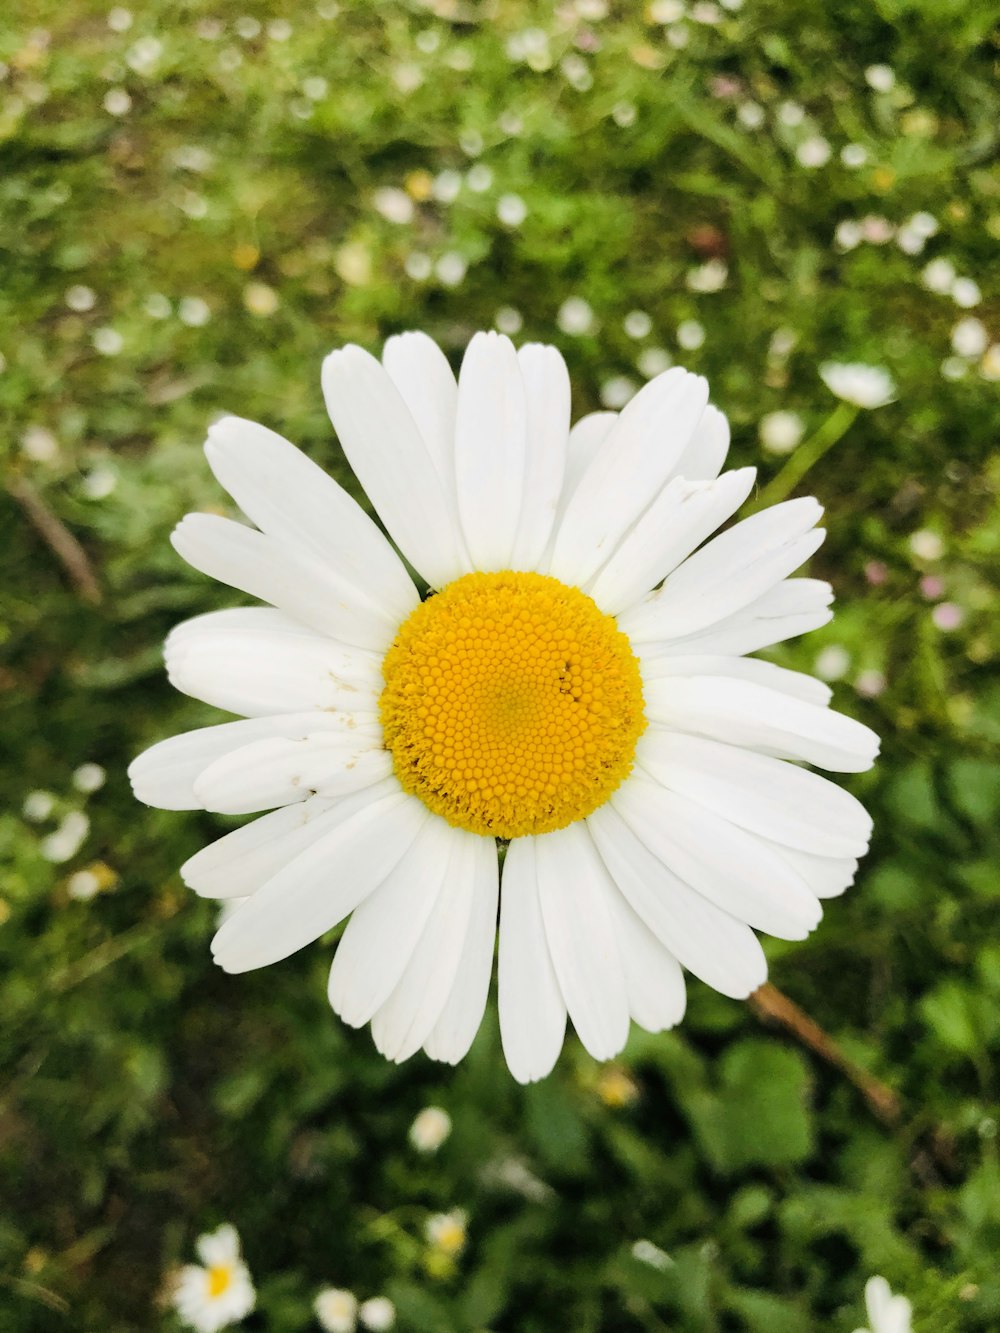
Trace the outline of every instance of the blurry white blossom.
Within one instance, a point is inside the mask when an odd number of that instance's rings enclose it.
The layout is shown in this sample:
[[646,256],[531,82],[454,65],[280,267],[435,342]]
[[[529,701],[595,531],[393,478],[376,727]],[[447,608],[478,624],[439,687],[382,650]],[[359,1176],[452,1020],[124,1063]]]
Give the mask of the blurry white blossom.
[[411,1125],[408,1134],[411,1144],[420,1152],[429,1154],[437,1151],[450,1135],[452,1127],[452,1119],[445,1109],[435,1106],[427,1106],[418,1113]]
[[957,277],[952,284],[950,293],[956,305],[964,309],[972,308],[979,304],[982,298],[979,286],[973,279],[966,277]]
[[329,1287],[321,1290],[314,1299],[313,1307],[318,1322],[325,1333],[355,1333],[358,1303],[353,1293],[347,1290]]
[[587,334],[593,330],[595,323],[593,310],[589,303],[581,297],[569,297],[564,301],[557,314],[557,324],[564,333],[577,336]]
[[807,138],[799,145],[796,151],[796,158],[800,165],[808,169],[814,169],[819,168],[827,164],[833,152],[828,141],[821,136],[815,135]]
[[978,358],[985,352],[989,344],[989,338],[985,325],[977,318],[969,316],[958,321],[952,330],[951,343],[954,350],[958,355],[969,358]]
[[77,767],[72,776],[72,784],[80,792],[86,794],[92,794],[104,786],[107,777],[106,770],[99,764],[92,762],[88,762]]
[[394,1327],[396,1316],[395,1306],[386,1296],[370,1298],[362,1303],[358,1311],[358,1317],[362,1327],[373,1333],[385,1333]]
[[759,424],[759,434],[762,446],[767,452],[778,455],[788,454],[794,450],[801,441],[804,431],[804,423],[797,413],[786,410],[779,410],[764,415]]
[[835,363],[829,362],[822,365],[819,372],[823,381],[833,394],[845,401],[861,408],[873,409],[891,402],[895,394],[894,381],[886,370],[860,363]]
[[236,1229],[226,1223],[211,1234],[201,1236],[195,1244],[202,1265],[186,1265],[178,1275],[173,1294],[173,1304],[181,1322],[199,1333],[212,1333],[241,1320],[255,1308],[256,1296],[249,1272],[241,1257],[239,1239]]
[[895,85],[895,75],[891,67],[885,64],[874,64],[865,69],[865,80],[873,90],[882,93],[888,93]]
[[677,342],[682,349],[690,351],[697,350],[705,343],[705,331],[700,322],[690,319],[681,322],[676,331]]

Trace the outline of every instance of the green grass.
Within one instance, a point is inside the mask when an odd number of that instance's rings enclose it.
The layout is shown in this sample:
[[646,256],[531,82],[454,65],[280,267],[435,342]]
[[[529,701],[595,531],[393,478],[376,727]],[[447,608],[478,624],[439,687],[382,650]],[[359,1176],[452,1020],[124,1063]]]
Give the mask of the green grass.
[[[1000,226],[993,5],[960,0],[766,1],[667,27],[623,2],[602,20],[572,22],[570,5],[345,3],[332,19],[311,7],[148,0],[119,33],[101,3],[13,0],[0,26],[0,349],[3,739],[0,924],[0,1331],[174,1329],[160,1298],[165,1276],[219,1220],[238,1226],[260,1298],[248,1328],[276,1333],[309,1328],[314,1291],[326,1283],[393,1297],[402,1331],[847,1333],[861,1323],[864,1278],[879,1271],[914,1301],[916,1333],[995,1329],[1000,1323],[996,1056],[1000,1047],[998,557],[997,352],[962,361],[949,344],[956,321],[974,315],[1000,339],[995,252]],[[183,512],[225,504],[199,452],[208,421],[224,410],[260,420],[295,440],[352,486],[323,410],[318,364],[330,347],[421,326],[453,354],[508,306],[524,321],[520,337],[555,341],[569,361],[578,413],[592,408],[657,347],[706,376],[734,427],[733,464],[757,463],[764,487],[787,465],[759,446],[760,418],[786,408],[821,432],[837,404],[817,376],[822,361],[859,359],[890,370],[898,401],[858,418],[794,486],[827,505],[829,536],[811,571],[834,582],[840,610],[833,625],[776,655],[806,671],[831,644],[850,654],[835,702],[885,737],[879,767],[850,783],[876,816],[876,840],[855,885],[806,944],[767,943],[774,982],[821,1025],[851,1061],[899,1095],[901,1120],[886,1127],[843,1075],[741,1006],[691,983],[689,1016],[676,1034],[635,1036],[618,1064],[637,1094],[617,1108],[600,1070],[571,1038],[553,1077],[525,1091],[504,1071],[492,1006],[472,1054],[454,1073],[422,1058],[392,1068],[328,1011],[328,941],[262,973],[225,977],[209,961],[215,910],[183,889],[176,869],[223,821],[137,807],[123,769],[145,744],[214,717],[166,686],[159,645],[177,619],[236,600],[182,566],[166,539]],[[922,210],[940,225],[920,255],[888,243],[836,247],[836,224],[874,214],[897,227]],[[469,1245],[451,1266],[426,1251],[423,1219],[454,1206],[469,1211]],[[413,1114],[430,1102],[448,1108],[456,1129],[434,1159],[419,1158],[405,1138]],[[924,265],[942,255],[984,289],[969,311],[922,284]],[[71,860],[46,860],[44,840],[71,810],[86,810],[90,831]],[[53,548],[52,527],[75,536],[101,590],[98,602]],[[394,224],[373,207],[373,191],[389,185],[418,196],[412,220]],[[569,336],[556,320],[568,296],[590,302],[593,331]],[[713,257],[729,266],[721,291],[691,291],[686,275]],[[89,902],[70,896],[70,876],[95,865],[104,889]],[[71,781],[85,761],[106,767],[108,784],[87,797]],[[821,135],[834,151],[824,167],[800,166],[797,145]],[[528,214],[516,228],[496,217],[499,196],[520,195]],[[42,823],[21,813],[27,793],[42,788],[55,798]],[[424,196],[443,171],[463,175],[453,202]],[[432,268],[448,254],[465,261],[464,280],[448,287]],[[640,1237],[671,1255],[665,1270],[632,1257]],[[533,65],[510,58],[509,41],[535,28]],[[693,319],[705,330],[702,346],[682,352],[675,331]],[[941,600],[960,608],[959,628],[942,631],[931,616]],[[629,311],[647,311],[652,331],[637,341],[622,326]],[[876,93],[863,71],[886,62],[896,86]],[[72,286],[93,290],[92,309],[69,308]],[[844,144],[863,145],[866,164],[843,166]],[[266,27],[242,38],[233,24],[248,13]]]

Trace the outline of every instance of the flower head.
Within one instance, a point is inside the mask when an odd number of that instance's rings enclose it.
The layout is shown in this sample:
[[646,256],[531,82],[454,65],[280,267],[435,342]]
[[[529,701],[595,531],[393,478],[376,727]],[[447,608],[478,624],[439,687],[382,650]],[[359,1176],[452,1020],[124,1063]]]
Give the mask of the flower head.
[[203,1265],[187,1265],[179,1272],[173,1292],[173,1304],[182,1323],[200,1333],[212,1333],[241,1320],[254,1309],[256,1297],[249,1271],[241,1257],[238,1233],[231,1225],[225,1224],[212,1233],[201,1236],[195,1245]]
[[[600,411],[570,426],[569,373],[556,349],[478,333],[467,348],[457,383],[443,352],[423,333],[390,338],[380,362],[356,345],[331,353],[323,368],[323,391],[344,451],[395,546],[342,488],[278,434],[231,416],[211,427],[206,450],[211,468],[255,527],[211,514],[188,515],[173,535],[174,547],[195,567],[270,605],[213,612],[177,626],[166,643],[167,672],[178,689],[245,718],[160,742],[131,765],[138,798],[165,808],[265,814],[193,856],[181,872],[195,892],[221,900],[246,899],[220,926],[212,947],[219,965],[234,974],[285,958],[347,919],[329,977],[330,1004],[352,1027],[370,1023],[377,1048],[396,1062],[419,1051],[453,1064],[466,1054],[484,1014],[498,932],[500,1033],[508,1065],[521,1082],[544,1077],[559,1056],[568,1016],[589,1053],[605,1060],[623,1049],[632,1019],[655,1032],[679,1023],[685,1008],[683,967],[729,997],[745,997],[766,979],[766,963],[754,929],[800,940],[820,922],[822,900],[845,891],[867,846],[872,823],[856,800],[802,764],[852,773],[870,767],[879,743],[865,726],[831,711],[825,684],[746,655],[828,622],[831,588],[817,579],[789,577],[821,544],[820,505],[804,497],[756,514],[709,540],[751,493],[755,469],[722,472],[730,433],[702,378],[673,367],[645,384],[620,412]],[[429,590],[423,599],[397,549]]]
[[435,1106],[426,1106],[416,1117],[410,1127],[409,1138],[413,1146],[421,1153],[435,1153],[450,1135],[452,1127],[451,1117],[445,1109]]
[[895,385],[890,375],[884,369],[859,363],[836,363],[828,362],[820,367],[820,375],[829,390],[839,398],[859,408],[873,409],[891,402],[895,394]]
[[875,1276],[868,1280],[865,1289],[865,1299],[869,1328],[859,1329],[855,1333],[911,1333],[912,1308],[909,1300],[900,1295],[893,1295],[888,1283],[882,1276]]
[[348,1290],[328,1287],[317,1293],[313,1305],[317,1320],[325,1333],[354,1333],[357,1324],[358,1302],[354,1294]]

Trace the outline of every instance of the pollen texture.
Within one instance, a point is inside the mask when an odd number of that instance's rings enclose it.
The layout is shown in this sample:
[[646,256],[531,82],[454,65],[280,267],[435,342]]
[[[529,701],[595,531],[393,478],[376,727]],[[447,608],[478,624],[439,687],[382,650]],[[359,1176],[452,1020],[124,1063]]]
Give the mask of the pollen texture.
[[379,704],[384,735],[400,784],[453,825],[484,835],[508,838],[554,831],[582,818],[605,802],[631,770],[636,742],[645,727],[640,671],[627,638],[584,592],[541,574],[506,571],[467,574],[421,604],[403,623],[383,662],[384,689]]

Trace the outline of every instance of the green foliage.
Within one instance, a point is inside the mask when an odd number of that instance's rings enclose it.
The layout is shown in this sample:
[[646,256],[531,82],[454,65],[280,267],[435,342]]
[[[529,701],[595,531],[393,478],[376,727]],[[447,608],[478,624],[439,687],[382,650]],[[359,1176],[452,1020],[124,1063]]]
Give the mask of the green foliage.
[[[239,1228],[260,1301],[246,1327],[271,1333],[313,1328],[312,1297],[326,1283],[392,1298],[403,1333],[674,1330],[678,1333],[848,1333],[862,1322],[863,1281],[878,1271],[913,1300],[917,1333],[1000,1327],[996,1057],[1000,1051],[998,598],[997,288],[987,286],[1000,232],[993,8],[982,0],[752,1],[664,22],[662,6],[436,3],[263,4],[149,1],[109,27],[106,0],[11,0],[0,15],[0,338],[3,764],[0,827],[0,1189],[0,1331],[176,1329],[162,1292],[198,1234],[227,1219]],[[829,540],[812,565],[839,593],[835,624],[775,657],[809,671],[824,647],[848,654],[834,700],[886,738],[878,769],[850,783],[876,815],[876,840],[853,888],[805,944],[768,943],[773,981],[822,1027],[854,1068],[899,1096],[899,1123],[882,1124],[843,1072],[695,981],[679,1032],[634,1038],[617,1065],[602,1071],[571,1041],[550,1080],[522,1090],[505,1074],[492,1007],[471,1056],[454,1072],[417,1058],[393,1068],[328,1011],[326,941],[264,973],[226,978],[209,961],[215,910],[182,889],[176,867],[220,830],[220,820],[137,808],[123,774],[129,758],[155,739],[213,720],[211,711],[170,692],[159,648],[173,622],[235,599],[180,565],[167,536],[184,511],[225,506],[199,451],[208,421],[228,409],[293,437],[351,487],[325,419],[317,374],[323,353],[349,339],[374,348],[399,328],[424,327],[452,354],[495,319],[566,353],[579,413],[634,387],[663,352],[706,374],[734,429],[733,460],[773,481],[785,464],[758,443],[761,417],[782,408],[819,431],[836,405],[816,374],[824,360],[863,360],[892,372],[898,401],[860,416],[798,484],[828,505]],[[835,244],[838,222],[898,231],[918,211],[939,223],[917,255],[891,240]],[[428,1214],[458,1207],[469,1213],[466,1249],[444,1259],[423,1237]],[[975,311],[924,285],[924,265],[942,257],[984,289]],[[406,1141],[411,1118],[427,1103],[447,1108],[455,1131],[433,1158]],[[987,326],[993,351],[959,356],[950,343],[956,321],[973,314]],[[90,822],[77,850],[53,860],[52,834],[82,812]],[[564,333],[557,312],[570,295],[590,302],[592,330]],[[375,207],[380,187],[408,191],[410,220],[392,221]],[[95,761],[109,773],[101,791],[79,791],[73,772]],[[833,148],[825,166],[803,167],[796,152],[818,136]],[[76,538],[101,588],[95,605],[78,558],[52,532]],[[896,80],[880,92],[865,83],[865,67],[889,62]],[[728,266],[719,291],[698,290],[709,260]],[[497,215],[507,193],[527,206],[517,226]],[[650,332],[631,337],[623,318],[646,311]],[[860,166],[841,163],[848,142],[865,150]]]

